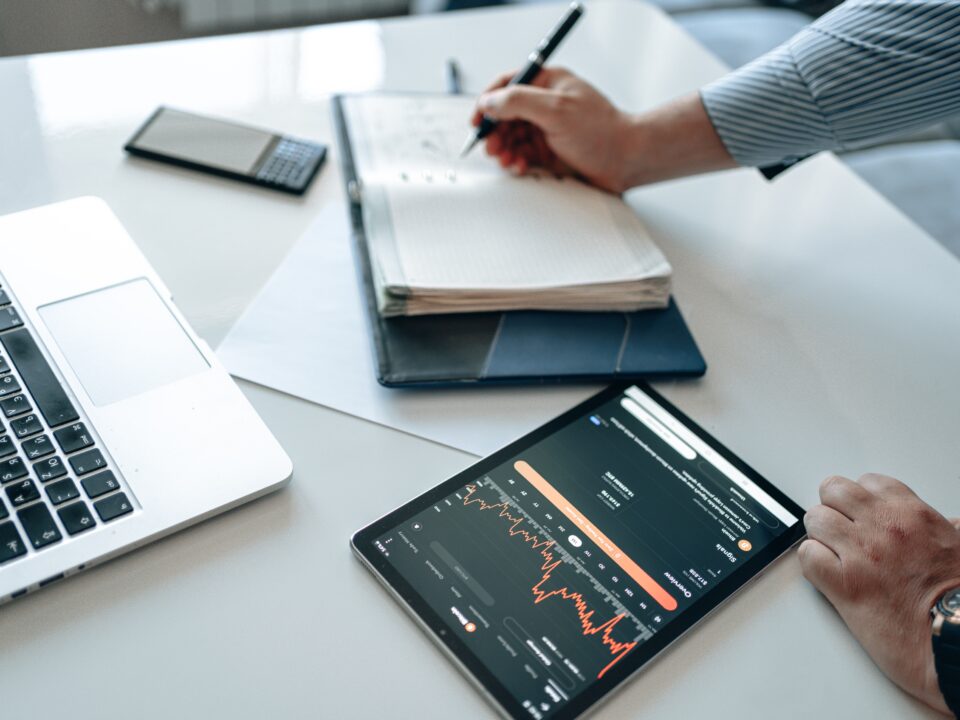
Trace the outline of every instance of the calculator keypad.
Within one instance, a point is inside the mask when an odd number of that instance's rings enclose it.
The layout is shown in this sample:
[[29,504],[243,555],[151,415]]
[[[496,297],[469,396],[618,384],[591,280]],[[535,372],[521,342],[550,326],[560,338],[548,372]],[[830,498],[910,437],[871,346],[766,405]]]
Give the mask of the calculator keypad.
[[318,163],[322,160],[325,150],[321,145],[284,138],[276,146],[271,155],[262,165],[256,174],[257,179],[268,185],[287,187],[296,190],[302,189],[315,170]]

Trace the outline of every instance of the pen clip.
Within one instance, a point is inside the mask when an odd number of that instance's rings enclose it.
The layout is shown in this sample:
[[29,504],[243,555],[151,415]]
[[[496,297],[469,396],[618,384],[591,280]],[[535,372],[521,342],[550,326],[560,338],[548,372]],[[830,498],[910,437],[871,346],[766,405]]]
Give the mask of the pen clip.
[[347,192],[350,199],[354,204],[362,204],[362,186],[359,180],[349,180],[347,184]]

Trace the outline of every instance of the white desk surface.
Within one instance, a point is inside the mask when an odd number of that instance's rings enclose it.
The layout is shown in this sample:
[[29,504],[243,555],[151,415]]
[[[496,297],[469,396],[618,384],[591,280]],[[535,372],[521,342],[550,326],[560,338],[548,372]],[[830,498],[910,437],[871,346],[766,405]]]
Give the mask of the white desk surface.
[[[483,717],[491,710],[348,553],[347,536],[361,525],[471,462],[469,456],[245,383],[244,388],[293,459],[297,471],[288,489],[5,607],[0,612],[0,692],[4,717],[140,718]],[[804,505],[814,503],[818,483],[826,474],[883,471],[900,476],[946,512],[960,513],[960,374],[960,264],[828,155],[822,156],[769,185],[750,169],[637,191],[629,198],[655,229],[676,270],[676,293],[711,368],[702,381],[659,385],[667,396]],[[199,332],[214,346],[320,208],[343,201],[335,155],[304,200],[124,157],[120,146],[159,103],[228,116],[320,140],[332,139],[325,98],[331,91],[441,90],[445,58],[459,57],[469,89],[479,89],[492,75],[521,60],[559,14],[559,6],[354,24],[0,61],[0,211],[8,212],[89,193],[105,197],[158,270]],[[617,695],[599,714],[606,718],[924,717],[931,715],[883,679],[825,602],[802,579],[795,553],[778,565]],[[638,109],[698,86],[725,69],[660,12],[638,2],[595,3],[556,58],[597,83],[618,103]]]

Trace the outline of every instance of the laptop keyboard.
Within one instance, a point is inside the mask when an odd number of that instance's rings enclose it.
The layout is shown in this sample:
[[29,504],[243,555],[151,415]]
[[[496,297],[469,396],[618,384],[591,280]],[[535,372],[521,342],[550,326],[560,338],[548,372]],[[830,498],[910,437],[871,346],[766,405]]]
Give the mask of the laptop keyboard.
[[95,439],[40,350],[31,332],[24,324],[5,289],[0,286],[0,488],[0,566],[62,542],[64,538],[81,534],[132,512],[133,507]]

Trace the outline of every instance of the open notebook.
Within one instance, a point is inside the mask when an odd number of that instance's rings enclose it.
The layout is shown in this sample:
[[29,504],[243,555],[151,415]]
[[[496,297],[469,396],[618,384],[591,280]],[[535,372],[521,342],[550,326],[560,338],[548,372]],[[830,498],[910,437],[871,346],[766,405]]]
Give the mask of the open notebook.
[[518,178],[505,172],[480,149],[461,161],[457,157],[467,133],[474,100],[459,96],[366,95],[343,97],[341,108],[353,150],[353,161],[357,179],[353,191],[362,197],[363,216],[379,312],[387,316],[530,309],[592,311],[628,311],[668,306],[671,268],[637,217],[621,199],[574,180],[541,175]]
[[[516,266],[474,251],[483,237],[475,231],[502,222],[495,212],[486,211],[476,200],[466,202],[467,218],[431,206],[427,186],[439,185],[443,172],[449,185],[468,181],[476,185],[522,187],[479,156],[455,165],[447,159],[462,131],[464,101],[447,97],[401,96],[362,99],[339,95],[332,100],[336,145],[346,187],[356,266],[376,359],[377,381],[389,387],[476,387],[503,383],[606,382],[616,379],[648,379],[698,376],[706,372],[705,362],[675,300],[670,298],[665,308],[623,312],[585,310],[583,298],[578,298],[575,311],[539,310],[482,311],[403,315],[409,305],[446,309],[465,294],[462,287],[452,295],[435,291],[427,301],[407,283],[411,262],[433,262],[420,248],[397,243],[394,207],[409,185],[421,211],[408,220],[434,232],[430,223],[449,222],[443,234],[447,242],[433,246],[437,253],[451,253],[447,245],[463,248],[452,259],[458,273],[489,278],[489,263],[500,263],[508,272]],[[548,251],[542,257],[525,248],[521,253],[497,239],[499,252],[525,257],[533,266],[530,274],[506,274],[514,283],[525,282],[523,295],[546,290],[561,296],[560,287],[530,287],[531,278],[544,276],[547,263],[556,273],[556,252]],[[610,214],[634,228],[636,220],[619,212],[629,210],[613,198],[586,191],[608,205]],[[566,207],[556,207],[556,192],[546,219],[527,216],[526,221],[553,224]],[[399,126],[412,123],[397,115],[402,111],[422,122],[412,130],[421,139],[414,143]],[[551,182],[560,194],[572,190],[583,207],[581,185]],[[348,120],[346,106],[354,106],[354,119],[365,124],[361,133]],[[393,133],[394,141],[370,135],[371,123],[378,133]],[[459,133],[437,129],[451,124],[455,114]],[[546,180],[523,181],[522,188],[536,188]],[[468,192],[457,196],[450,187],[451,202],[464,202]],[[361,176],[355,160],[362,156],[365,170]],[[318,282],[323,282],[323,266],[314,269]],[[410,167],[418,167],[419,177],[414,185]],[[464,245],[463,238],[472,234],[475,243]],[[484,291],[484,303],[489,301],[488,289],[472,287]],[[473,253],[468,263],[461,254]],[[324,324],[322,313],[314,321]],[[561,229],[569,234],[572,224]]]

